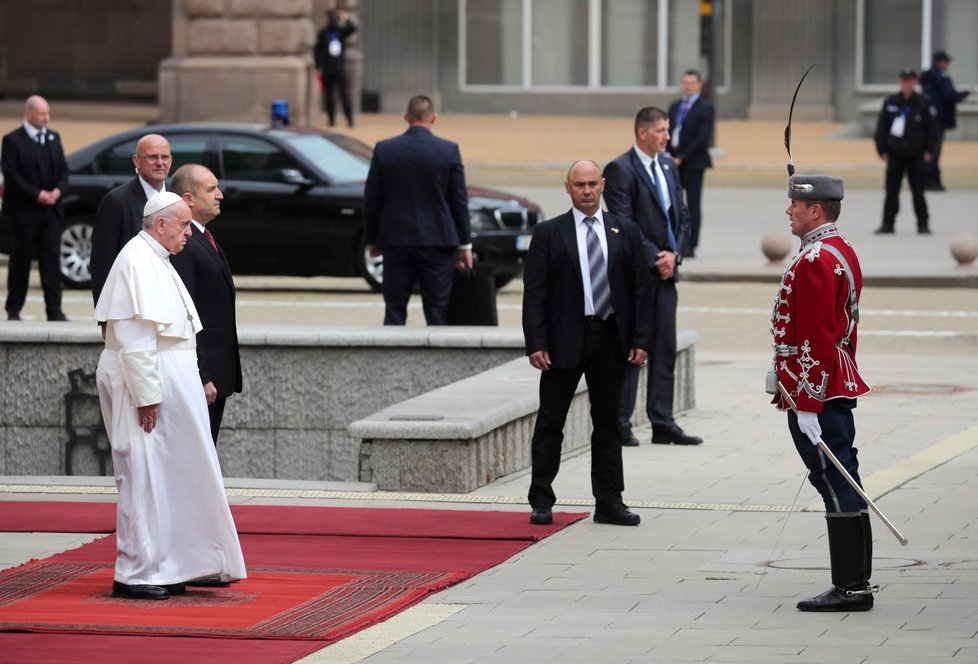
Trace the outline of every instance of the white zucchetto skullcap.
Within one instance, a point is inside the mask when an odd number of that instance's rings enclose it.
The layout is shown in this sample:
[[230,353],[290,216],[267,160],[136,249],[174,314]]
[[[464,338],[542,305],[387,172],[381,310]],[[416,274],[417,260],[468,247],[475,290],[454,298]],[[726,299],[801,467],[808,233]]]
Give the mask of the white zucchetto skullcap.
[[168,191],[155,194],[149,199],[144,207],[143,214],[144,218],[153,215],[174,204],[183,200],[183,198],[175,193]]

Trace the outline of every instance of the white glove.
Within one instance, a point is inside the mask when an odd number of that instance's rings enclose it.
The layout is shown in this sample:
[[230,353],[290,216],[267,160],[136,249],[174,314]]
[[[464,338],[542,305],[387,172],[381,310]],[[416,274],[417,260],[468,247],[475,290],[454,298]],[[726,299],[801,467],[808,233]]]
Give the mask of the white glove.
[[818,419],[817,413],[802,411],[798,411],[797,416],[798,425],[801,431],[812,441],[813,445],[817,445],[821,435],[821,428]]

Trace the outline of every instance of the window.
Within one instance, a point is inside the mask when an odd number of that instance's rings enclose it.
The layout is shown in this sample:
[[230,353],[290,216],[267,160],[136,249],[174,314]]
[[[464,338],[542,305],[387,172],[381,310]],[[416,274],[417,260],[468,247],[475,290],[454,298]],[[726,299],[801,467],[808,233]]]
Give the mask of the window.
[[266,141],[247,137],[229,137],[224,140],[222,151],[224,178],[230,180],[237,180],[271,182],[284,182],[283,169],[303,170],[296,160],[276,146]]
[[589,82],[588,55],[589,51],[588,0],[534,0],[530,3],[531,11],[531,82],[533,86],[586,86]]
[[[174,173],[180,166],[189,163],[204,164],[207,142],[207,137],[202,135],[178,135],[168,137],[173,158],[170,167],[170,174]],[[115,175],[132,175],[134,171],[133,157],[139,139],[135,138],[115,146],[103,154],[98,161],[98,166],[100,174]]]
[[134,139],[125,143],[115,146],[103,154],[98,161],[100,173],[110,175],[117,175],[134,174],[134,169],[133,156],[136,150],[136,146],[138,139]]
[[930,67],[932,51],[940,49],[952,55],[952,75],[957,87],[978,85],[978,42],[974,38],[975,27],[978,23],[978,4],[972,0],[859,0],[859,18],[861,25],[859,51],[861,65],[857,71],[860,84],[869,88],[880,87],[895,88],[900,68],[909,66],[926,69]]
[[[460,39],[464,66],[460,68],[462,87],[486,86],[530,89],[563,88],[619,88],[678,87],[684,70],[703,66],[701,52],[709,39],[701,33],[700,3],[692,0],[460,0]],[[714,19],[714,33],[718,38],[718,51],[722,51],[724,30],[721,24],[729,13],[720,9]],[[714,69],[719,75],[723,53],[717,52]]]
[[522,80],[523,38],[523,27],[522,0],[468,0],[466,9],[464,30],[469,56],[466,60],[465,74],[469,83],[475,85],[502,85],[519,86]]
[[659,58],[657,48],[658,18],[657,3],[644,0],[620,0],[610,5],[602,21],[602,86],[656,86],[658,79],[657,71]]
[[907,66],[919,67],[921,60],[921,6],[922,0],[864,0],[863,40],[864,50],[862,81],[868,84],[885,84],[891,87],[896,85],[899,71]]
[[975,32],[978,27],[978,3],[973,0],[933,0],[933,10],[931,42],[929,52],[940,49],[947,51],[952,58],[949,70],[956,87],[978,85],[978,42],[975,38]]
[[361,182],[366,180],[371,160],[371,151],[363,144],[341,134],[332,135],[328,138],[322,135],[313,133],[305,134],[288,134],[285,140],[289,141],[290,147],[299,153],[309,162],[316,165],[326,176],[330,182]]

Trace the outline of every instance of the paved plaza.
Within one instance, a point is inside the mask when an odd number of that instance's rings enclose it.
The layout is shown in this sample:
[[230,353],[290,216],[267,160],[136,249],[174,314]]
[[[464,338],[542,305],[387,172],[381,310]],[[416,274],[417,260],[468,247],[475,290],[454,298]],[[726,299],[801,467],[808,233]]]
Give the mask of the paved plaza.
[[[958,233],[978,232],[978,144],[948,145],[949,192],[929,196],[934,236],[916,236],[907,195],[892,237],[873,236],[882,204],[882,166],[874,162],[869,140],[837,137],[842,128],[808,123],[796,132],[796,162],[853,177],[839,225],[860,253],[867,284],[860,338],[859,368],[875,391],[858,402],[856,442],[866,491],[910,541],[905,548],[874,517],[876,608],[869,613],[801,614],[794,604],[830,586],[824,516],[779,415],[764,395],[770,305],[781,265],[769,265],[760,252],[760,239],[771,231],[787,232],[785,179],[776,173],[783,152],[766,145],[767,134],[780,147],[775,124],[721,123],[717,143],[727,156],[706,179],[703,239],[696,258],[684,266],[689,282],[680,285],[680,324],[700,333],[696,366],[696,408],[680,417],[680,425],[706,440],[702,447],[652,446],[649,429],[637,430],[642,446],[624,449],[626,501],[643,519],[637,529],[578,522],[500,565],[436,595],[399,616],[301,660],[310,663],[494,663],[498,662],[898,664],[978,662],[978,382],[978,267],[955,265],[947,246]],[[569,206],[560,184],[561,168],[575,157],[612,158],[630,145],[630,118],[532,120],[536,136],[520,156],[506,159],[491,146],[495,125],[517,118],[445,117],[443,134],[459,141],[471,172],[539,201],[552,216]],[[229,496],[233,503],[506,510],[527,514],[528,473],[517,473],[466,495],[388,494],[366,486],[228,478]],[[0,500],[114,500],[111,478],[0,478]],[[0,568],[81,545],[99,536],[2,533],[0,537]],[[589,456],[583,453],[565,458],[555,486],[558,511],[590,511]],[[402,130],[390,116],[364,116],[357,134],[371,141]],[[502,324],[518,324],[518,283],[500,292]],[[105,133],[106,127],[80,116],[67,122]],[[91,300],[66,306],[69,315],[83,317]],[[52,126],[69,135],[54,103]],[[247,280],[245,300],[257,297],[260,286]],[[131,113],[113,126],[140,121]],[[0,121],[11,124],[6,107],[0,107]]]

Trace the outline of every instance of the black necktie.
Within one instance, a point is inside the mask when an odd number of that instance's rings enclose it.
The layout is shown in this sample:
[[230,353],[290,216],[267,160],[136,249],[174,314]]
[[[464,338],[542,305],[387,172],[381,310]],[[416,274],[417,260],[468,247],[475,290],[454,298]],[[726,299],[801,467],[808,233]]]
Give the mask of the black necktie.
[[611,313],[611,301],[610,290],[607,275],[607,266],[596,231],[593,226],[596,221],[595,217],[586,217],[584,221],[587,227],[586,238],[594,315],[604,319]]

